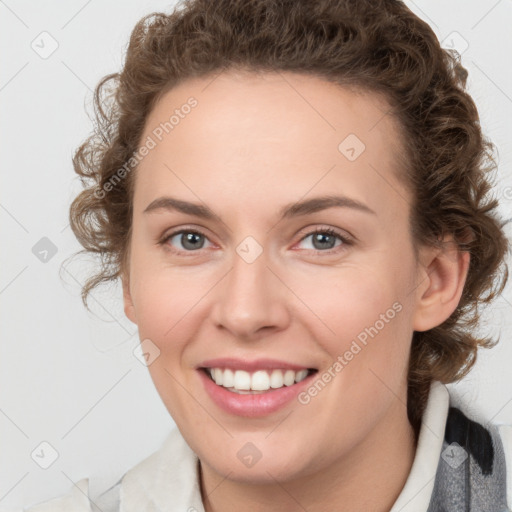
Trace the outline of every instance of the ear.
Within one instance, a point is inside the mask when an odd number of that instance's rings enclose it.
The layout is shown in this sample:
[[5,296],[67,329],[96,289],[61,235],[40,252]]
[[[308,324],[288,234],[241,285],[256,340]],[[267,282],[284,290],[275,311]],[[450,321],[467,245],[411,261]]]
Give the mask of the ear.
[[137,324],[136,316],[135,314],[135,310],[132,299],[130,289],[129,281],[129,277],[124,273],[121,278],[122,283],[123,295],[124,311],[127,318],[135,324]]
[[424,247],[420,249],[419,264],[420,270],[417,291],[416,309],[413,319],[413,330],[418,331],[425,331],[433,328],[443,323],[455,310],[459,303],[463,290],[469,268],[470,256],[469,252],[460,250],[458,246],[450,236],[443,239],[442,248],[436,247]]

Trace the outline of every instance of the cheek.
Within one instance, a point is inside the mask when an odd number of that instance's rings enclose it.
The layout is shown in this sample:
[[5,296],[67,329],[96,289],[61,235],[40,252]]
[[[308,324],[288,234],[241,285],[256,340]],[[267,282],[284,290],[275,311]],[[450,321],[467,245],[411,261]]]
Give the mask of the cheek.
[[391,282],[385,282],[377,277],[375,273],[364,268],[345,268],[337,273],[325,273],[325,278],[320,276],[309,277],[296,285],[305,304],[309,306],[316,320],[318,334],[321,335],[318,329],[323,328],[323,335],[319,338],[326,338],[325,334],[330,331],[333,339],[344,340],[354,338],[366,327],[373,324],[379,319],[379,315],[390,308],[396,299],[394,290]]
[[203,273],[192,267],[179,269],[167,268],[158,263],[152,265],[138,266],[135,278],[135,285],[132,289],[140,336],[154,339],[157,344],[171,339],[176,340],[182,339],[177,333],[183,330],[183,320],[189,316],[197,315],[198,306],[206,292],[215,284],[213,276]]
[[[191,273],[186,276],[179,272],[154,266],[140,272],[135,290],[139,336],[141,340],[149,339],[159,349],[159,355],[148,367],[151,378],[166,407],[176,423],[183,424],[189,422],[190,396],[184,389],[191,389],[192,372],[187,371],[191,362],[186,358],[187,350],[192,341],[198,337],[198,329],[202,326],[197,316],[202,314],[201,309],[204,304],[201,300],[207,289],[204,281]],[[199,411],[195,411],[197,417],[202,417]]]
[[313,331],[316,339],[334,361],[342,356],[346,383],[366,380],[369,384],[377,379],[375,374],[397,382],[402,378],[407,365],[411,332],[408,306],[404,301],[407,296],[407,281],[404,277],[374,265],[372,267],[344,269],[336,278],[329,281],[317,280],[314,286],[312,280],[308,288],[303,287],[301,291],[314,312],[309,328]]

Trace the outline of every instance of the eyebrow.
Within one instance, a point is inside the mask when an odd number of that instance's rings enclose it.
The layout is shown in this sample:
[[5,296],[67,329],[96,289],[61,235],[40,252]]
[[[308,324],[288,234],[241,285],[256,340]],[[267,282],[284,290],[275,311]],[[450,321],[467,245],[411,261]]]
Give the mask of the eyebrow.
[[[279,211],[280,220],[311,214],[330,208],[337,207],[349,208],[366,213],[376,215],[375,211],[359,201],[345,196],[333,195],[328,195],[304,200],[286,205]],[[190,202],[167,196],[162,196],[152,201],[143,212],[145,214],[162,210],[175,211],[196,216],[205,219],[223,222],[221,218],[205,205]]]

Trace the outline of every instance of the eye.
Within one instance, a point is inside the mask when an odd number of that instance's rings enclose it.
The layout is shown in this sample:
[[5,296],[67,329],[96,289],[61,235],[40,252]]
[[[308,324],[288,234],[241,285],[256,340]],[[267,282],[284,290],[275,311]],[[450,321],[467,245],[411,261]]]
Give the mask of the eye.
[[[204,248],[204,243],[207,238],[204,234],[198,231],[190,229],[181,229],[181,230],[173,232],[166,236],[160,242],[161,245],[171,245],[174,251],[179,253],[188,252],[193,252]],[[176,248],[175,243],[181,244],[181,247]],[[173,245],[173,240],[175,241]]]
[[331,228],[319,228],[309,233],[301,239],[301,243],[311,237],[311,243],[312,247],[307,249],[309,249],[326,253],[338,252],[339,249],[334,249],[337,247],[351,245],[352,243],[349,239]]
[[[162,245],[179,254],[199,251],[205,247],[205,243],[208,239],[205,234],[197,230],[185,228],[171,233],[165,236],[159,243]],[[348,238],[335,230],[331,228],[319,228],[306,234],[299,242],[303,242],[311,237],[311,247],[305,249],[329,254],[341,250],[340,246],[347,246],[352,245],[352,241]],[[175,245],[180,243],[181,247]]]

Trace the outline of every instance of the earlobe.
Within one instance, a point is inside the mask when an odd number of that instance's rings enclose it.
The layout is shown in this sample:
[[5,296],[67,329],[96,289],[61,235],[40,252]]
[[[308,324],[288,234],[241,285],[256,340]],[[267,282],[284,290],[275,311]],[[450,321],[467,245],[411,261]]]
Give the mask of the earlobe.
[[418,331],[425,331],[433,328],[443,323],[455,311],[461,298],[469,267],[470,255],[468,251],[463,251],[449,238],[444,240],[442,249],[427,249],[427,256],[420,279],[424,282],[418,288],[418,294],[416,304],[416,309],[413,321],[413,330]]
[[136,324],[137,324],[134,306],[132,301],[129,283],[127,276],[123,275],[121,280],[122,280],[123,297],[124,309],[125,314],[129,320]]

